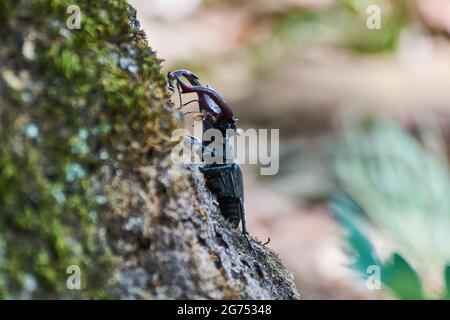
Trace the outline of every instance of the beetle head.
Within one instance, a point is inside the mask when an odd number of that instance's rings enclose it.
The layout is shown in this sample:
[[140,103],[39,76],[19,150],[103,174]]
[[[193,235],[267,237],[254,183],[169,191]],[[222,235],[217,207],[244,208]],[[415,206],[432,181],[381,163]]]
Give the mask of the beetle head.
[[179,81],[178,80],[179,77],[184,77],[192,84],[199,84],[199,78],[195,74],[188,70],[184,69],[179,69],[179,70],[168,72],[167,76],[168,80],[168,86],[170,91],[174,91],[175,88],[173,82],[175,80]]

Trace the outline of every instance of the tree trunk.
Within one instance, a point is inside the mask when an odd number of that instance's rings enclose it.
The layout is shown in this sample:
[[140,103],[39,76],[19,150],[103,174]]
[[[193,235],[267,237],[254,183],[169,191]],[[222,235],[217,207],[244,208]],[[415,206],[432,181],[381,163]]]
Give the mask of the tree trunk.
[[171,132],[180,126],[179,116],[170,103],[164,75],[160,72],[160,62],[148,45],[136,19],[135,10],[123,1],[77,1],[81,15],[79,30],[76,25],[76,8],[70,7],[71,3],[63,0],[29,1],[4,0],[0,4],[0,298],[133,298],[292,299],[298,298],[292,276],[281,263],[276,254],[253,239],[258,254],[251,253],[239,230],[234,230],[221,216],[213,197],[205,187],[203,177],[195,166],[187,167],[170,161]]

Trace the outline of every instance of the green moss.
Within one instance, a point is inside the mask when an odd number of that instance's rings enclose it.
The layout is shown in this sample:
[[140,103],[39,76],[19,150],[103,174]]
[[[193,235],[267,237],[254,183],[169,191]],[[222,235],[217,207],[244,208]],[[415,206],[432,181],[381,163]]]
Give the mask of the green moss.
[[[23,88],[14,88],[0,76],[0,87],[5,88],[0,101],[2,110],[0,140],[0,242],[4,244],[0,253],[0,298],[33,296],[46,298],[69,297],[104,298],[109,296],[107,286],[113,277],[117,261],[100,231],[111,212],[106,201],[99,201],[102,190],[94,187],[92,179],[100,174],[101,167],[110,163],[111,159],[102,155],[106,153],[111,155],[137,141],[144,151],[156,145],[163,147],[168,144],[164,138],[176,124],[166,105],[165,77],[160,73],[160,63],[137,30],[129,23],[129,11],[125,1],[76,1],[81,10],[81,30],[68,30],[64,24],[69,15],[65,11],[72,1],[54,0],[30,1],[1,1],[0,34],[2,38],[0,49],[0,71],[10,68],[19,79],[26,72],[28,80],[23,81]],[[67,275],[66,270],[69,265],[79,265],[81,272],[83,290],[68,290],[66,286]],[[34,59],[24,57],[22,42],[31,41],[34,49]],[[36,288],[28,292],[26,281],[31,278],[37,283]]]

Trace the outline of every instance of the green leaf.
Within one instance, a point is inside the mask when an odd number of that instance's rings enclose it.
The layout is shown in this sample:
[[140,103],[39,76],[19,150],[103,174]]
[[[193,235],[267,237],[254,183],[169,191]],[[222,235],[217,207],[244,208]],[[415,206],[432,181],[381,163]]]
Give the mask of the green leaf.
[[443,299],[445,299],[450,300],[450,266],[449,264],[446,268],[445,273],[446,291],[445,296],[444,294]]
[[361,219],[360,214],[362,209],[348,197],[344,195],[338,195],[333,197],[330,203],[330,207],[337,220],[344,228],[348,233],[348,240],[354,252],[356,260],[352,266],[354,268],[360,272],[365,276],[367,276],[367,268],[368,266],[377,264],[377,260],[373,253],[373,248],[369,241],[362,233],[358,227],[358,223]]
[[[402,256],[396,253],[390,260],[383,264],[375,254],[373,246],[361,230],[361,226],[365,223],[363,210],[352,199],[345,195],[334,195],[330,202],[330,208],[337,220],[348,233],[348,240],[356,259],[352,265],[355,270],[359,272],[362,277],[366,279],[371,275],[367,271],[369,266],[375,265],[380,267],[381,278],[381,282],[392,290],[392,291],[399,299],[424,299],[420,279],[417,274]],[[450,269],[447,269],[447,283],[450,283]]]
[[382,282],[391,289],[400,299],[424,299],[424,297],[420,280],[417,274],[402,256],[398,254],[394,254],[393,258],[381,267],[381,274]]

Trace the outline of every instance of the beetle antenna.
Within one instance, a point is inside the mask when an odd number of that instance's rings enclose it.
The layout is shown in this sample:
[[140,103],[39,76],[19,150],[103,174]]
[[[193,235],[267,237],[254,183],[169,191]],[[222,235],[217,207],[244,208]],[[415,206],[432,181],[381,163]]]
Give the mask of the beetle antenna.
[[268,237],[268,240],[261,245],[266,246],[269,242],[270,244],[271,239],[272,238]]
[[195,102],[199,102],[199,100],[195,99],[193,100],[192,100],[184,104],[182,104],[182,108],[190,104],[191,103]]
[[180,109],[183,108],[182,98],[181,89],[179,82],[177,80],[177,89],[179,97],[180,105],[181,106]]

